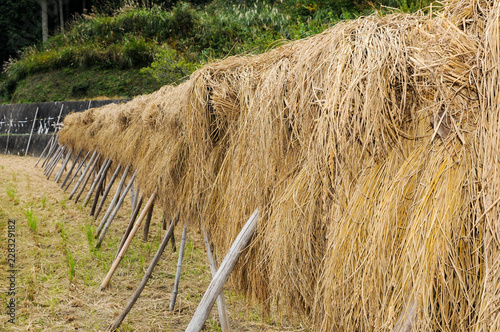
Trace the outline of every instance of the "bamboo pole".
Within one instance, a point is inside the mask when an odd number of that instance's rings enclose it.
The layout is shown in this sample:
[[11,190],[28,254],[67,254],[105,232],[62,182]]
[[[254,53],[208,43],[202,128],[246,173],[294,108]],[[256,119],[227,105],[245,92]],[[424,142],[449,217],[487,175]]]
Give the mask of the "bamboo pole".
[[89,155],[90,151],[89,151],[78,165],[78,166],[75,171],[75,172],[69,181],[68,180],[69,176],[71,175],[71,172],[75,166],[75,165],[78,161],[78,159],[83,150],[80,150],[80,153],[78,153],[78,156],[73,163],[73,165],[71,168],[71,169],[66,178],[61,186],[61,188],[63,188],[67,181],[68,181],[67,185],[65,189],[64,187],[64,191],[68,190],[68,188],[71,183],[78,173],[78,172]]
[[37,166],[40,161],[43,157],[44,155],[48,150],[51,144],[50,144],[53,137],[51,137],[48,142],[38,159],[34,166],[35,167]]
[[63,174],[67,164],[68,163],[70,158],[72,154],[72,149],[69,149],[68,153],[67,153],[62,165],[62,166],[59,171],[56,175],[54,182],[58,183]]
[[[140,284],[137,289],[132,296],[130,300],[122,312],[116,319],[111,327],[111,331],[117,330],[139,297],[146,285],[153,272],[153,271],[159,260],[169,240],[173,233],[173,228],[176,223],[174,219],[171,225],[164,238],[148,268]],[[179,216],[178,213],[176,216],[177,220]]]
[[52,174],[53,171],[56,167],[66,148],[67,147],[63,146],[59,149],[59,151],[48,169],[47,168],[46,174],[48,180]]
[[91,157],[82,174],[78,180],[68,198],[69,199],[71,200],[74,195],[85,177],[94,160],[97,153],[97,152],[95,149]]
[[53,164],[55,159],[60,151],[62,147],[58,143],[57,145],[57,149],[54,149],[52,154],[50,157],[49,161],[45,166],[44,173],[45,177],[51,168]]
[[186,330],[188,332],[200,332],[216,300],[235,265],[244,248],[248,245],[255,231],[258,218],[258,210],[256,209],[240,232],[223,261],[216,274],[212,280],[200,303],[193,316],[193,317]]
[[88,170],[87,175],[84,179],[84,181],[83,181],[79,191],[75,198],[75,203],[77,203],[83,192],[91,176],[95,170],[97,164],[100,158],[100,153],[98,153],[92,164],[89,171]]
[[97,205],[100,193],[102,192],[102,188],[109,169],[112,163],[112,159],[108,159],[108,161],[102,174],[97,185],[95,192],[94,200],[93,201],[91,210],[89,214],[91,216],[93,216],[95,212]]
[[170,306],[169,308],[172,312],[174,309],[177,296],[181,273],[182,263],[183,259],[186,240],[187,227],[187,223],[184,223],[179,254],[176,274],[173,291]]
[[118,211],[126,197],[130,188],[133,183],[137,173],[137,169],[132,176],[128,184],[117,203],[113,211],[109,217],[101,233],[97,244],[96,243],[96,247],[100,247],[104,238],[105,235],[116,215]]
[[121,164],[118,164],[118,165],[108,184],[102,197],[96,212],[94,214],[94,219],[97,219],[101,211],[108,194],[121,168]]
[[32,126],[29,138],[26,149],[25,154],[26,157],[27,155],[28,151],[34,128],[34,127],[36,120],[39,108],[38,106],[35,113],[35,115]]
[[11,129],[12,125],[12,120],[11,118],[9,125],[9,127],[7,135],[6,146],[4,154],[7,154],[8,150],[8,146],[10,134]]
[[[220,324],[222,332],[229,332],[230,328],[229,321],[225,299],[223,290],[217,298],[217,305],[219,316]],[[217,264],[213,256],[211,247],[209,237],[206,231],[202,227],[202,231],[208,259],[211,272],[212,278],[214,278],[218,269]]]
[[86,206],[95,189],[96,189],[96,186],[99,181],[106,166],[108,162],[107,158],[102,162],[101,166],[98,171],[97,174],[93,173],[94,174],[91,185],[89,191],[84,199],[82,203],[83,206]]
[[153,204],[147,215],[146,220],[144,225],[143,234],[143,241],[146,242],[147,242],[150,225],[152,217],[153,210],[154,208],[154,204]]
[[55,136],[53,135],[52,135],[50,140],[49,141],[49,149],[47,154],[41,166],[43,169],[44,167],[52,153],[53,153]]
[[108,218],[109,217],[118,201],[119,201],[122,189],[126,179],[128,172],[129,166],[127,166],[124,171],[123,173],[117,189],[112,201],[108,207],[108,208],[103,218],[100,223],[96,232],[95,238],[97,238],[100,234]]
[[131,231],[121,250],[117,257],[114,261],[108,273],[100,286],[100,290],[104,290],[107,286],[111,278],[115,271],[125,254],[129,247],[131,242],[147,213],[151,207],[155,199],[156,195],[156,190],[150,197],[144,208]]
[[[83,202],[83,206],[86,206],[90,200],[94,191],[97,191],[97,195],[99,194],[100,188],[104,179],[103,179],[106,175],[109,168],[111,164],[111,159],[105,159],[101,167],[92,184],[88,194]],[[94,213],[92,212],[91,216]],[[98,198],[98,196],[95,197]]]
[[118,247],[117,253],[116,253],[115,258],[115,260],[118,255],[129,235],[134,225],[134,223],[138,215],[141,206],[142,206],[144,195],[143,197],[143,193],[141,193],[137,203],[134,208],[130,217],[130,220],[127,228],[124,234]]
[[61,183],[61,188],[64,188],[65,185],[71,175],[74,168],[76,164],[77,164],[83,150],[80,150],[77,156],[73,162],[72,166],[69,171],[62,184]]

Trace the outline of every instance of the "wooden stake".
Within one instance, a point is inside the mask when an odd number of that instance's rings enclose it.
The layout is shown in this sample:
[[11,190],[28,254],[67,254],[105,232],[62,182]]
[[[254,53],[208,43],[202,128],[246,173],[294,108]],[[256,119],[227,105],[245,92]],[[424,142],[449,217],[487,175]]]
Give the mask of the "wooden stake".
[[78,152],[78,155],[73,163],[73,165],[69,171],[68,175],[67,175],[62,184],[61,187],[62,189],[66,184],[66,182],[68,182],[68,184],[64,190],[65,191],[66,191],[78,172],[89,155],[89,152],[87,152],[87,153],[80,163],[79,163],[77,168],[76,168],[75,172],[69,181],[68,180],[70,176],[72,171],[79,159],[81,154],[82,154],[83,150],[80,150],[79,154]]
[[47,174],[47,179],[49,179],[53,171],[56,167],[64,152],[66,148],[65,146],[64,146],[60,148],[59,151],[51,164],[51,166],[47,169],[46,176]]
[[25,154],[26,157],[27,155],[30,144],[31,138],[33,133],[34,127],[36,120],[39,108],[38,106],[35,113],[35,115],[32,126],[29,138],[26,149]]
[[34,166],[35,168],[37,165],[43,157],[44,155],[48,150],[51,144],[50,144],[53,137],[50,138],[48,142],[38,159]]
[[96,220],[98,217],[101,211],[108,194],[121,168],[121,164],[118,164],[118,165],[108,184],[102,197],[96,212],[95,212],[94,216],[94,220]]
[[99,172],[96,177],[94,182],[91,187],[88,194],[83,203],[85,207],[90,200],[90,198],[95,190],[95,193],[96,191],[95,197],[90,214],[92,216],[94,212],[97,205],[97,201],[101,190],[104,179],[106,176],[108,170],[112,162],[112,160],[110,159],[106,159],[103,163],[103,164]]
[[134,208],[130,217],[129,225],[128,226],[124,234],[118,247],[117,254],[116,252],[115,259],[117,257],[124,244],[128,237],[136,219],[143,202],[143,197],[144,199],[143,193],[141,193],[137,203]]
[[49,149],[47,154],[41,167],[44,168],[45,165],[49,159],[49,158],[53,152],[54,146],[55,135],[52,135],[51,139],[49,141]]
[[11,118],[8,131],[7,136],[7,140],[5,141],[7,141],[5,150],[4,154],[7,154],[8,150],[8,146],[10,134],[12,124],[12,120]]
[[55,159],[62,148],[63,147],[58,144],[57,145],[57,149],[54,149],[54,151],[52,155],[50,157],[49,161],[45,166],[44,173],[45,177],[51,168],[53,164]]
[[152,217],[153,210],[154,208],[154,204],[153,204],[147,215],[143,231],[143,241],[146,242],[147,242],[150,225]]
[[[226,304],[223,291],[222,290],[217,299],[217,304],[218,310],[221,329],[224,332],[230,332],[229,318],[228,317]],[[203,235],[208,259],[211,272],[212,278],[214,278],[218,269],[217,264],[212,254],[212,249],[210,243],[209,237],[204,228],[202,228]]]
[[71,200],[74,195],[85,177],[94,160],[97,153],[97,152],[95,149],[91,157],[82,174],[78,180],[68,198],[69,199]]
[[119,201],[122,189],[125,182],[129,167],[130,166],[127,166],[124,171],[123,173],[117,189],[112,201],[108,207],[108,208],[102,220],[97,229],[95,237],[97,238],[101,232],[108,218],[109,217],[118,201]]
[[[117,330],[139,297],[146,285],[153,272],[153,271],[159,260],[169,240],[173,233],[173,229],[176,222],[173,221],[162,242],[148,268],[140,284],[128,303],[122,312],[117,318],[109,330],[113,331]],[[179,217],[179,213],[176,216],[177,220]]]
[[121,250],[117,257],[114,261],[108,273],[100,286],[100,290],[104,290],[107,286],[111,278],[115,271],[125,254],[129,247],[131,242],[147,213],[151,207],[155,199],[156,195],[156,190],[150,197],[139,217],[131,231]]
[[97,245],[96,243],[96,247],[100,247],[101,245],[105,235],[110,226],[118,211],[126,197],[131,186],[132,185],[137,173],[137,169],[132,176],[129,182],[129,183],[125,189],[116,205],[112,213],[109,217],[101,233]]
[[65,191],[67,190],[75,178],[77,177],[78,173],[83,166],[84,166],[85,162],[88,157],[90,153],[90,151],[89,151],[82,160],[75,171],[75,172],[71,178],[68,182],[64,190]]
[[186,330],[188,332],[200,332],[218,296],[221,292],[225,283],[227,280],[244,248],[248,245],[255,231],[258,218],[258,210],[256,209],[243,228],[234,242],[213,279],[210,284],[193,316],[193,317]]
[[70,158],[72,154],[72,150],[70,148],[68,152],[69,153],[67,153],[62,165],[62,166],[59,171],[56,175],[55,180],[56,183],[58,183],[58,182],[62,176],[63,173]]
[[171,302],[169,307],[170,311],[173,311],[175,306],[176,299],[177,297],[179,284],[180,280],[182,263],[183,259],[184,251],[186,240],[187,227],[187,223],[184,223],[183,231],[182,235],[180,248],[177,266],[176,276],[175,279]]
[[107,164],[108,160],[109,159],[104,159],[97,173],[98,174],[93,173],[93,177],[91,183],[91,185],[89,191],[84,199],[82,203],[83,206],[86,206],[96,187],[97,183],[99,181],[103,171]]
[[78,193],[75,198],[75,203],[77,203],[87,184],[92,175],[95,170],[97,164],[100,158],[100,153],[98,153],[92,164],[91,168],[90,166],[90,171],[87,172],[87,176],[85,177],[83,182]]

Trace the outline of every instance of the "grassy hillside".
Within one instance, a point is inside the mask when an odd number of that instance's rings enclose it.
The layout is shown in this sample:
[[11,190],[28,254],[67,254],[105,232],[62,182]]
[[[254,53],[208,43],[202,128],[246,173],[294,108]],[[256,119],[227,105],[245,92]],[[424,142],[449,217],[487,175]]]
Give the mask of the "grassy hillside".
[[164,85],[181,82],[198,67],[211,60],[242,53],[261,53],[286,41],[303,38],[322,31],[338,21],[372,13],[377,9],[382,12],[389,11],[384,5],[395,7],[403,11],[414,11],[427,6],[431,0],[381,0],[374,2],[340,0],[336,1],[323,1],[287,0],[275,3],[264,1],[229,2],[215,1],[202,6],[195,6],[181,1],[170,9],[154,6],[150,8],[127,6],[116,9],[111,14],[92,14],[76,18],[64,34],[53,36],[46,43],[35,45],[23,50],[18,58],[7,63],[5,72],[0,76],[0,102],[9,103],[93,98],[97,96],[131,97],[153,91]]

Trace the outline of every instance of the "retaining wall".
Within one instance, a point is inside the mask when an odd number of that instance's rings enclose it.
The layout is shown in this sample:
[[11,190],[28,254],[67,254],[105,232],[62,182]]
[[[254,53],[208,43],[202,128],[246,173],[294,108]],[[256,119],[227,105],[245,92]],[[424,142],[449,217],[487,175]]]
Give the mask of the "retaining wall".
[[[101,100],[79,101],[54,102],[23,104],[14,104],[0,105],[0,154],[12,154],[25,155],[29,140],[28,154],[34,156],[39,156],[48,142],[55,129],[55,125],[63,120],[66,115],[72,112],[79,112],[84,111],[90,108],[99,107],[111,103],[118,103],[126,101],[126,99],[118,100]],[[32,128],[33,132],[31,140],[29,138]]]

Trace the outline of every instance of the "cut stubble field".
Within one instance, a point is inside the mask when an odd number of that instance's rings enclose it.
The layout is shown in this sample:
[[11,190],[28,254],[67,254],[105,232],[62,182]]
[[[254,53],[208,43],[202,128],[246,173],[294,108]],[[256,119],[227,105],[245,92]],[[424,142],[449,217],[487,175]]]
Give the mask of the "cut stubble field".
[[[54,181],[46,179],[40,167],[34,167],[37,158],[0,155],[0,267],[0,300],[2,304],[0,315],[0,330],[24,331],[53,330],[73,330],[78,329],[96,331],[106,330],[123,309],[139,284],[165,233],[162,227],[160,211],[155,211],[152,218],[148,242],[144,242],[137,234],[106,290],[100,292],[99,287],[110,267],[123,233],[127,226],[131,210],[130,196],[123,204],[108,232],[101,248],[95,249],[95,229],[102,216],[96,222],[89,214],[89,205],[85,207],[68,199],[69,191],[65,192]],[[188,232],[178,296],[174,311],[168,311],[175,277],[178,254],[169,243],[142,294],[120,328],[121,331],[137,330],[146,331],[183,331],[187,326],[211,279],[210,272],[201,234],[193,225]],[[257,307],[232,291],[228,282],[225,293],[231,327],[233,331],[293,331],[304,330],[297,321],[275,310],[265,318]],[[205,325],[205,331],[219,331],[217,310],[215,305]],[[7,315],[8,303],[15,298],[14,323],[8,321],[13,317]],[[183,223],[182,219],[173,232],[179,247]],[[15,247],[15,262],[8,260],[8,250]],[[9,245],[9,238],[15,238],[15,246]],[[14,272],[13,284],[8,280]]]

